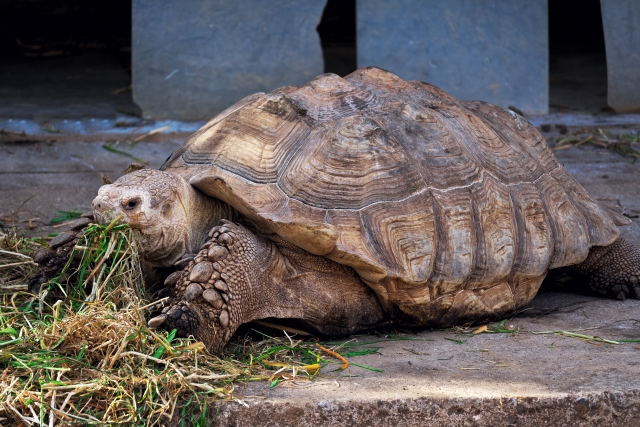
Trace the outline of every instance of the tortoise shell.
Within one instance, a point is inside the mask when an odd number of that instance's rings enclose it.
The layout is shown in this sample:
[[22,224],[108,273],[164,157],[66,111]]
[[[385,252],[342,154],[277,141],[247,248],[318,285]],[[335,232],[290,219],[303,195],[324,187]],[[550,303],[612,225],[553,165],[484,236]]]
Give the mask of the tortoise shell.
[[386,71],[368,66],[342,78],[333,74],[321,75],[302,87],[284,87],[267,94],[259,93],[245,98],[211,120],[170,157],[162,169],[180,174],[200,191],[228,203],[252,221],[304,249],[354,268],[364,281],[377,292],[381,300],[392,304],[415,318],[457,316],[510,311],[531,301],[548,269],[583,262],[591,246],[609,245],[619,237],[616,225],[627,223],[625,218],[598,204],[559,164],[537,130],[520,115],[485,102],[458,101],[431,84],[404,80]]

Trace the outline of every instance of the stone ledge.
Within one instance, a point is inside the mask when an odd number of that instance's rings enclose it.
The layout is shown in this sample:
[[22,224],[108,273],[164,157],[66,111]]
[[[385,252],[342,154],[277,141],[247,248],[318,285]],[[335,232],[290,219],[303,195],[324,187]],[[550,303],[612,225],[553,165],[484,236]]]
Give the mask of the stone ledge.
[[523,311],[508,322],[520,331],[513,334],[483,333],[474,336],[455,334],[451,331],[431,331],[405,336],[406,340],[390,340],[379,342],[380,338],[370,335],[354,337],[361,342],[376,342],[380,353],[349,359],[353,362],[384,370],[376,372],[351,366],[344,371],[331,371],[331,366],[326,368],[322,377],[310,382],[302,380],[273,388],[264,383],[253,383],[235,393],[242,403],[229,403],[221,408],[214,425],[219,426],[259,425],[264,426],[362,426],[373,425],[440,426],[550,425],[555,426],[633,426],[640,409],[640,343],[602,344],[551,333],[541,334],[535,332],[570,330],[593,336],[617,340],[640,338],[640,326],[636,320],[640,312],[640,300],[617,301],[564,293],[543,292]]
[[604,392],[595,394],[542,397],[524,396],[520,397],[456,398],[421,397],[414,399],[395,399],[327,401],[320,400],[313,403],[287,400],[283,399],[268,403],[252,405],[248,408],[228,405],[220,411],[213,425],[222,427],[247,425],[276,426],[396,426],[400,425],[409,427],[464,426],[488,427],[501,426],[538,426],[547,425],[556,427],[585,426],[630,426],[637,422],[640,411],[640,390],[625,392]]

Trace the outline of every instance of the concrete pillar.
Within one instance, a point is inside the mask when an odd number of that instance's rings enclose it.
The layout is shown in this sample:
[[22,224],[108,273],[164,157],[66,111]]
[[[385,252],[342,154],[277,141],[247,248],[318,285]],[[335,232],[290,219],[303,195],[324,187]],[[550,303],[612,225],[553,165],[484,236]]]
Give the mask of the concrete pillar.
[[506,107],[511,105],[528,114],[543,114],[548,112],[548,23],[547,0],[514,1],[510,0],[357,0],[357,24],[358,66],[375,65],[388,70],[405,79],[414,79],[431,82],[457,98],[483,100]]
[[192,120],[208,119],[245,96],[260,91],[270,91],[280,86],[303,84],[323,71],[322,49],[316,29],[327,0],[133,0],[132,64],[134,101],[142,108],[144,118]]
[[608,83],[608,103],[617,113],[629,113],[640,112],[640,0],[601,0],[601,5],[606,52]]

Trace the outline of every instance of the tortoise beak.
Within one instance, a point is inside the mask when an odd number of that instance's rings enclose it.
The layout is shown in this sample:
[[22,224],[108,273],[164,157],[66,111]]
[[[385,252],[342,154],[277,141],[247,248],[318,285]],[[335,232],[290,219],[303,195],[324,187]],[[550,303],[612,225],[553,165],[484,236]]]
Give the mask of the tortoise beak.
[[114,198],[110,197],[109,196],[108,192],[103,192],[102,190],[110,185],[104,185],[101,189],[98,195],[93,199],[92,206],[95,222],[99,224],[108,224],[116,218],[120,217],[124,217],[123,213],[119,207],[114,202]]

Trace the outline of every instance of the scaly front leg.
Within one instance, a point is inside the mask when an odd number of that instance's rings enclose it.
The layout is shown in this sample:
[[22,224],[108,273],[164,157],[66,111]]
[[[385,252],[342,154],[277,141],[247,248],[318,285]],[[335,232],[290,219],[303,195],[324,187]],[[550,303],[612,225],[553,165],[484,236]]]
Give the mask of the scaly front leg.
[[184,337],[192,335],[203,342],[211,352],[219,352],[239,326],[254,317],[256,309],[254,290],[260,288],[272,254],[269,242],[246,229],[231,222],[222,220],[220,225],[213,228],[209,234],[211,238],[181,272],[177,271],[167,278],[165,286],[171,287],[168,303],[159,315],[149,321],[149,326],[161,326],[166,330],[177,329],[178,335]]
[[274,236],[272,241],[230,221],[222,220],[210,233],[210,239],[192,260],[188,257],[178,263],[188,264],[182,270],[174,273],[165,281],[170,297],[168,303],[157,316],[149,321],[150,326],[161,326],[165,329],[177,329],[179,337],[192,335],[203,342],[211,352],[219,352],[241,324],[257,319],[272,318],[298,319],[311,330],[324,335],[345,335],[376,324],[385,316],[373,291],[360,280],[353,270],[322,257],[315,256]]

